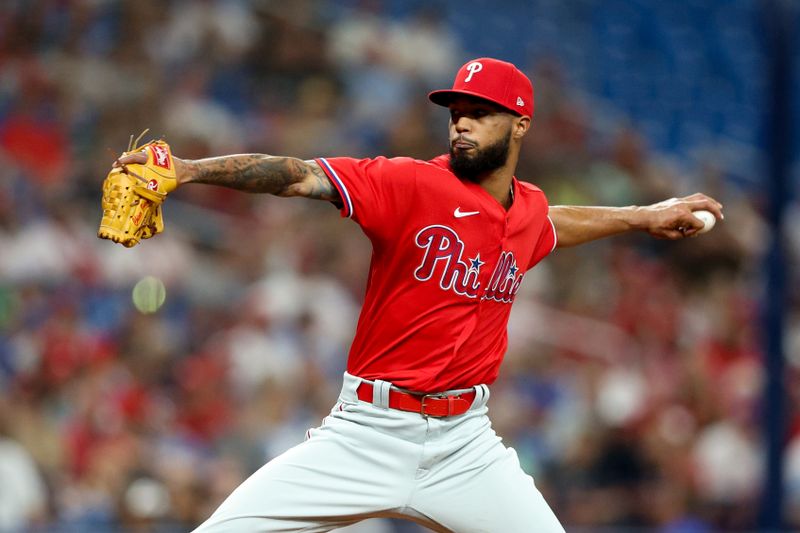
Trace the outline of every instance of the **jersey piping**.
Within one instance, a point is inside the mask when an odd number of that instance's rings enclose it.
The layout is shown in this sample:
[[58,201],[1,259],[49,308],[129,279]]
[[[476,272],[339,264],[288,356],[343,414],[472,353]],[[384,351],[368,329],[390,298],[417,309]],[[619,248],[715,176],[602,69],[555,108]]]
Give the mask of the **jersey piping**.
[[556,249],[558,242],[558,237],[556,229],[554,224],[550,216],[548,215],[547,214],[547,218],[550,223],[551,226],[553,231],[554,241],[553,246],[549,253],[551,253]]
[[318,159],[325,167],[329,176],[332,180],[344,202],[345,210],[344,216],[348,218],[352,218],[353,210],[353,205],[348,190],[333,168],[324,157]]

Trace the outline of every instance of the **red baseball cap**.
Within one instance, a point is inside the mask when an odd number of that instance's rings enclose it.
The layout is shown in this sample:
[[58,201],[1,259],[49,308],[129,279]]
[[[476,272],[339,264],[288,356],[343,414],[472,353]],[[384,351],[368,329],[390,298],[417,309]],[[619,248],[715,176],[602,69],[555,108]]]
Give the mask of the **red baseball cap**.
[[429,93],[428,97],[433,103],[447,107],[453,97],[459,95],[470,95],[498,104],[514,114],[532,117],[534,108],[533,87],[530,79],[511,63],[491,58],[479,58],[470,61],[463,65],[456,75],[452,89],[439,90]]

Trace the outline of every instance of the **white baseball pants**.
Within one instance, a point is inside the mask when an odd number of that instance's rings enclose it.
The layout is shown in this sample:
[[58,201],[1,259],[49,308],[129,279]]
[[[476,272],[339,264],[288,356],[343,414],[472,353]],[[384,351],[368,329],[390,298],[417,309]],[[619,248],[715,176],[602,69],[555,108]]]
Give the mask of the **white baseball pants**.
[[[487,414],[488,387],[480,385],[471,409],[463,415],[444,418],[433,418],[359,401],[355,392],[362,379],[346,373],[339,401],[319,427],[310,430],[305,441],[266,464],[234,490],[208,520],[196,529],[196,533],[267,532],[326,532],[372,517],[401,517],[413,520],[439,532],[474,533],[565,533],[563,529],[529,476],[521,468],[515,451],[505,447],[492,429]],[[390,386],[385,382],[375,381],[375,388]]]

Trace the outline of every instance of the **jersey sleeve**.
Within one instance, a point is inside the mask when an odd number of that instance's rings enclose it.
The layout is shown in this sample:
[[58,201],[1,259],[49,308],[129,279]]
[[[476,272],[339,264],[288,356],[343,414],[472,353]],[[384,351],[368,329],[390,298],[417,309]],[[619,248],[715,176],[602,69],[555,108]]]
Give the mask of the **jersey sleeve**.
[[341,213],[343,217],[351,218],[361,226],[365,232],[370,237],[386,233],[391,234],[405,219],[410,209],[416,184],[416,171],[413,158],[392,158],[358,159],[343,157],[336,158],[317,158],[317,162],[337,189],[342,199]]
[[[554,224],[548,214],[545,214],[543,223],[540,224],[540,229],[538,239],[534,248],[531,260],[528,266],[529,270],[548,255],[555,250],[557,243],[557,234]],[[549,207],[546,197],[542,194],[543,209],[544,213],[548,213]]]

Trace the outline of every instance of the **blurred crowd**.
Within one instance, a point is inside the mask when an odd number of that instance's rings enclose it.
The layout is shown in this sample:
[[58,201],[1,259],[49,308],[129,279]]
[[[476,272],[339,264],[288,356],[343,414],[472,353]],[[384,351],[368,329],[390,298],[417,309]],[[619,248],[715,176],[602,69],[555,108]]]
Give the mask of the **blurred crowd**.
[[[168,140],[181,158],[254,151],[300,157],[406,155],[427,159],[445,151],[447,112],[427,103],[427,90],[448,86],[467,53],[462,39],[427,6],[400,18],[387,16],[380,2],[111,1],[11,0],[0,6],[0,409],[0,531],[186,531],[204,519],[250,472],[301,440],[335,402],[363,292],[370,253],[368,240],[330,204],[273,198],[202,186],[181,188],[165,205],[166,233],[129,250],[96,238],[101,181],[117,153],[143,128]],[[764,455],[760,405],[764,381],[760,302],[764,294],[763,257],[771,236],[760,213],[765,199],[726,180],[725,162],[709,157],[689,165],[649,151],[646,140],[631,123],[598,121],[587,98],[565,85],[558,61],[537,60],[523,66],[536,86],[536,113],[517,176],[541,186],[553,204],[610,205],[645,204],[702,190],[724,203],[726,220],[706,236],[671,244],[633,235],[556,252],[527,275],[511,315],[509,352],[489,405],[496,430],[515,449],[563,523],[570,528],[686,532],[752,530],[759,507]],[[797,288],[789,296],[787,387],[791,390],[786,470],[789,523],[800,529],[800,344]],[[131,287],[146,274],[161,278],[167,287],[166,305],[155,314],[140,314],[131,303]],[[415,526],[373,521],[360,532],[421,531]]]

